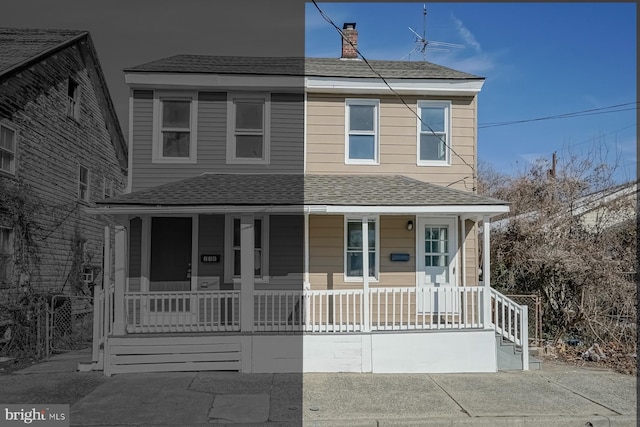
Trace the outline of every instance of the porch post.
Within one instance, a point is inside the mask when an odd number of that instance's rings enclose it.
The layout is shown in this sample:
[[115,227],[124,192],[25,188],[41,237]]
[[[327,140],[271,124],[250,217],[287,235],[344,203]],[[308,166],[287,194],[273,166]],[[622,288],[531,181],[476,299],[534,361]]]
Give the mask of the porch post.
[[255,253],[254,230],[254,219],[253,215],[242,215],[240,222],[241,275],[240,322],[241,332],[252,332],[254,329],[254,302],[255,270],[254,261]]
[[483,263],[482,268],[484,287],[484,328],[488,329],[492,327],[491,304],[490,267],[490,216],[483,216]]
[[126,233],[126,228],[121,225],[115,225],[115,262],[114,277],[115,281],[114,298],[114,322],[113,331],[114,335],[125,335],[125,315],[124,311],[125,305],[125,299],[124,297],[126,281],[126,264],[127,256]]
[[370,327],[369,288],[369,277],[368,273],[369,269],[369,258],[368,235],[368,218],[366,215],[362,217],[362,244],[363,258],[362,262],[363,278],[363,318],[364,316],[363,332],[370,332]]
[[306,289],[310,285],[309,282],[310,279],[309,274],[310,257],[309,250],[309,214],[305,212],[304,217],[304,278],[303,289]]

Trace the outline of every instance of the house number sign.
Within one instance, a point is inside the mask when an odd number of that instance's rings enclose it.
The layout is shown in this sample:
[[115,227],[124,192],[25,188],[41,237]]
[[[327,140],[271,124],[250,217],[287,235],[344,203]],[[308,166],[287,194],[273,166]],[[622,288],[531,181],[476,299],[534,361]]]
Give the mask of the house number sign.
[[201,255],[201,262],[204,263],[216,263],[220,261],[220,256],[218,255]]

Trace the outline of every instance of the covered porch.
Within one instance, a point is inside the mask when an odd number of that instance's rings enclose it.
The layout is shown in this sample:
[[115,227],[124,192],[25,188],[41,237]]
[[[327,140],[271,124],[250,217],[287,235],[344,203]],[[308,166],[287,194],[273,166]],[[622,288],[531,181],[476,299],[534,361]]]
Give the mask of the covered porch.
[[[483,257],[484,283],[478,281],[476,226],[481,220],[487,232],[491,217],[509,209],[501,202],[400,177],[306,176],[303,183],[289,176],[285,188],[281,176],[256,176],[206,175],[113,199],[102,210],[114,215],[120,225],[115,227],[115,248],[105,247],[105,260],[116,254],[113,275],[105,262],[105,283],[113,282],[113,291],[102,292],[113,323],[105,337],[143,337],[147,335],[206,334],[230,337],[269,335],[272,340],[299,335],[304,337],[305,349],[342,348],[347,352],[355,337],[361,352],[373,351],[374,344],[391,336],[372,338],[376,334],[405,334],[400,341],[406,344],[416,340],[418,347],[434,346],[435,335],[428,344],[422,335],[435,330],[459,334],[458,338],[443,341],[441,346],[473,344],[480,335],[467,336],[475,331],[481,333],[483,345],[488,348],[498,324],[515,341],[522,343],[526,334],[526,313],[490,288],[489,257]],[[297,183],[304,189],[304,199],[284,202],[275,194],[267,198],[264,190],[276,187],[281,195]],[[241,203],[230,192],[221,197],[220,190],[232,181],[243,181],[243,188],[253,188]],[[489,254],[489,233],[483,233],[484,254]],[[196,199],[184,189],[205,188]],[[319,362],[309,369],[324,370],[326,364]],[[493,365],[488,361],[480,371]]]

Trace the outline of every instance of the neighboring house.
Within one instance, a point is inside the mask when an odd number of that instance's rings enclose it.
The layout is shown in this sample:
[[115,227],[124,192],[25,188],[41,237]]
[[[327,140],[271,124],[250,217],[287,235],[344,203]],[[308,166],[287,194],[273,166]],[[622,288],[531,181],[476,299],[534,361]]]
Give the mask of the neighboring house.
[[573,205],[571,211],[572,215],[580,217],[583,225],[587,230],[594,231],[599,231],[615,227],[636,219],[637,215],[638,181],[632,181],[626,183],[595,192],[580,198]]
[[[130,87],[129,193],[101,203],[101,212],[117,217],[114,286],[106,292],[107,325],[95,336],[94,357],[107,373],[172,370],[237,370],[248,372],[354,371],[359,372],[434,372],[497,371],[496,331],[526,348],[526,311],[478,282],[476,222],[508,211],[507,203],[472,193],[477,151],[477,96],[485,79],[426,62],[370,61],[409,106],[405,106],[361,60],[350,58],[347,44],[341,58],[267,58],[179,55],[125,69],[125,80]],[[355,24],[348,24],[344,31],[357,43]],[[527,359],[519,365],[527,370]]]
[[86,284],[95,280],[101,274],[104,227],[108,218],[90,212],[96,201],[115,196],[123,192],[126,184],[127,146],[114,110],[93,43],[88,32],[83,31],[0,28],[0,188],[3,205],[0,210],[0,302],[13,290],[30,291],[38,293],[91,293]]
[[[569,203],[567,208],[564,212],[579,219],[584,229],[590,232],[599,232],[628,223],[637,218],[638,180],[625,183],[594,192],[577,198]],[[494,221],[491,225],[491,230],[503,230],[511,223],[515,221],[537,221],[540,213],[536,210],[528,212]],[[563,215],[559,214],[557,217],[548,219],[550,225],[555,221],[563,221]]]

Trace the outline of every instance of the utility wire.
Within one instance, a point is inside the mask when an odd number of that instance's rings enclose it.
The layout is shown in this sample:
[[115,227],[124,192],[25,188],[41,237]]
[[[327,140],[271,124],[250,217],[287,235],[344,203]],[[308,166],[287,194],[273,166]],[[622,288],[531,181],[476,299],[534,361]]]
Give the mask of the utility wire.
[[[478,125],[478,129],[484,128],[497,127],[530,122],[557,119],[576,117],[611,113],[616,112],[627,111],[637,109],[637,105],[631,108],[618,109],[620,107],[624,107],[630,105],[637,104],[637,102],[632,102],[628,103],[620,104],[599,108],[580,111],[536,118],[511,121],[484,123]],[[610,110],[613,108],[618,108],[615,110]],[[601,111],[603,110],[609,110],[611,111]]]
[[426,126],[433,136],[437,137],[442,143],[466,165],[471,169],[472,173],[473,184],[472,188],[475,193],[476,190],[476,172],[474,167],[470,164],[451,147],[443,138],[436,134],[434,130],[429,125],[423,121],[418,112],[413,110],[401,95],[396,92],[390,85],[386,79],[372,66],[366,58],[343,32],[333,21],[330,17],[326,15],[316,2],[316,0],[312,0],[314,5],[324,20],[334,27],[336,31],[340,34],[341,38],[349,43],[356,53],[361,57],[363,61],[368,67],[387,87],[418,119],[424,126]]
[[579,145],[589,142],[593,141],[596,138],[598,138],[610,135],[627,129],[636,126],[636,122],[632,124],[619,129],[600,135],[596,137],[589,138],[580,142],[568,145],[569,147],[573,147]]

